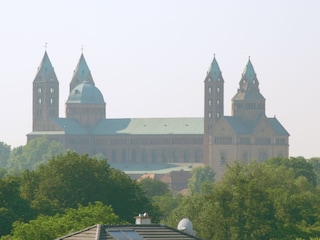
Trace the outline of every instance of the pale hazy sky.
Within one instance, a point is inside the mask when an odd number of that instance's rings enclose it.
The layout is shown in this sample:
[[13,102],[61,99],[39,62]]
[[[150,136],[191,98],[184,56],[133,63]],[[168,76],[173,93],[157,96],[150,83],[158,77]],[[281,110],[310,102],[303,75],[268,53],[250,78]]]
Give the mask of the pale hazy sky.
[[231,99],[236,93],[242,73],[249,56],[257,74],[261,92],[266,99],[267,117],[276,116],[290,134],[290,156],[320,157],[320,93],[320,0],[270,0],[266,1],[232,0],[221,1],[209,0],[143,0],[119,0],[113,1],[99,0],[27,0],[0,0],[0,76],[1,86],[0,103],[1,111],[0,140],[14,147],[26,144],[26,136],[32,129],[32,83],[45,50],[44,46],[47,41],[47,51],[60,83],[60,117],[64,116],[65,105],[68,95],[69,83],[81,53],[81,46],[97,87],[101,90],[107,103],[106,111],[108,118],[145,117],[203,117],[203,82],[214,53],[222,71],[225,82],[225,115],[231,115]]

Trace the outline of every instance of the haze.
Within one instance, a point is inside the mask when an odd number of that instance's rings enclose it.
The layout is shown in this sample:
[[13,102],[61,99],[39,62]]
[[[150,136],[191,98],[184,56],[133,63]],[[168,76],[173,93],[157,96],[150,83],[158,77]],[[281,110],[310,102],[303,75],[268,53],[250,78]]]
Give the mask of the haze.
[[268,116],[276,116],[290,134],[290,156],[320,157],[320,148],[318,142],[320,131],[319,93],[320,69],[320,2],[315,0],[303,1],[290,0],[252,1],[247,0],[213,1],[166,0],[158,1],[147,0],[125,1],[89,1],[75,0],[63,1],[18,0],[14,1],[1,1],[0,14],[1,27],[0,38],[0,74],[1,84],[0,104],[1,109],[0,140],[14,147],[26,144],[26,134],[32,130],[32,83],[45,50],[45,46],[60,83],[60,116],[64,116],[65,104],[68,95],[69,83],[82,51],[87,61],[97,87],[101,90],[107,103],[107,118],[144,117],[196,117],[203,116],[203,82],[214,53],[225,78],[225,115],[231,115],[231,99],[236,93],[242,73],[249,56],[257,74],[261,92],[266,99],[266,112]]

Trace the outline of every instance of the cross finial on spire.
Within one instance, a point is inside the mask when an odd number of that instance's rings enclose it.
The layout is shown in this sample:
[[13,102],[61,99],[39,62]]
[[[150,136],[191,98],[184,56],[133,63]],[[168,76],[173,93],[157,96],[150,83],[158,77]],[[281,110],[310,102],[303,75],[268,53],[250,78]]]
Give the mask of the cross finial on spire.
[[82,44],[81,49],[81,53],[83,53],[84,47]]
[[45,52],[47,50],[47,46],[48,44],[49,43],[45,42],[45,47],[44,45],[45,48]]

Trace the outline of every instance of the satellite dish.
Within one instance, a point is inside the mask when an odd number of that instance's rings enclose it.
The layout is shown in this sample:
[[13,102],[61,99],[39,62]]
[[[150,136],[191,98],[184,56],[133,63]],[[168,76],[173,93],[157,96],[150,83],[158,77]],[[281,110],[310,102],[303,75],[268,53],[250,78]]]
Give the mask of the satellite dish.
[[178,223],[177,229],[188,234],[193,235],[193,226],[191,221],[187,218],[182,218],[184,219],[180,220],[179,225]]

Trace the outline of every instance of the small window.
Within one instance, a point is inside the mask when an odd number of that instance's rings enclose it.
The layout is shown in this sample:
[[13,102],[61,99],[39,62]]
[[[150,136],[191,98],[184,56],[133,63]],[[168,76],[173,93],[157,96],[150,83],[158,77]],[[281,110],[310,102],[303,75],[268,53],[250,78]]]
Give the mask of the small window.
[[212,100],[210,98],[208,101],[208,105],[211,106],[212,104]]
[[212,92],[212,88],[210,86],[208,89],[208,93],[211,93]]
[[38,88],[38,93],[41,93],[42,91],[42,89],[40,88]]
[[50,100],[50,104],[53,104],[54,100],[51,98]]
[[211,82],[211,78],[209,76],[208,81],[209,82]]
[[38,103],[41,104],[42,103],[42,99],[40,98],[38,98]]
[[218,112],[216,116],[217,116],[218,119],[220,116],[220,114]]
[[217,100],[217,104],[219,107],[220,102],[221,101]]
[[217,89],[217,93],[219,93],[220,92],[220,88],[218,87]]
[[54,88],[50,88],[50,93],[54,93]]
[[212,113],[210,111],[208,114],[208,118],[211,119],[212,117]]

